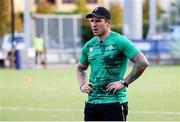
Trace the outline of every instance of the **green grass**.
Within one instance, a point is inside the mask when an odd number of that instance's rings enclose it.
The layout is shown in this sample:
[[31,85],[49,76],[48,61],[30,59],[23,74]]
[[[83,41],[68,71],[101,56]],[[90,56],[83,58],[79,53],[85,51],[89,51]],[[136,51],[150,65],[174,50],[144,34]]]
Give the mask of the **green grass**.
[[[46,70],[36,69],[21,70],[19,71],[7,69],[0,69],[0,121],[8,121],[17,120],[40,121],[69,121],[74,120],[78,121],[83,120],[83,112],[84,102],[86,99],[86,95],[81,93],[78,86],[76,79],[75,71],[75,67],[70,68],[48,69]],[[162,121],[180,121],[180,66],[155,66],[149,67],[142,77],[129,86],[128,90],[129,102],[129,110],[128,121],[145,121],[149,120]],[[131,66],[128,70],[130,71]]]

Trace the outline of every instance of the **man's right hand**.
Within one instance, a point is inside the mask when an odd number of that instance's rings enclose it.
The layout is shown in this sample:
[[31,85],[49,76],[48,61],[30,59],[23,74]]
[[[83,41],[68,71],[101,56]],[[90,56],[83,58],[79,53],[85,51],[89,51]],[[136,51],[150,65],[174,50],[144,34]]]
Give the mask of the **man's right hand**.
[[94,85],[92,83],[84,82],[80,87],[81,92],[89,94],[90,93],[94,91],[92,87]]

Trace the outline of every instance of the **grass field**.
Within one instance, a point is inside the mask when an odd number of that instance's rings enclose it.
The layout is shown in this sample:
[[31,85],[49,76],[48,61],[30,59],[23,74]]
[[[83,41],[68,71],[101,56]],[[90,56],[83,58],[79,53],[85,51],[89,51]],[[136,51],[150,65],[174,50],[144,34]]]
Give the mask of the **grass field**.
[[[30,69],[26,70],[24,69],[19,71],[7,69],[0,69],[0,121],[25,121],[70,121],[72,120],[79,121],[83,120],[83,112],[84,102],[86,99],[86,95],[81,93],[78,86],[76,79],[75,70],[74,66],[71,68],[67,68],[45,69],[47,70],[39,69]],[[136,82],[129,86],[128,90],[129,102],[129,113],[128,120],[131,121],[180,121],[180,65],[174,66],[152,66],[148,68],[141,78],[136,81]],[[129,72],[131,67],[130,66],[128,70]]]

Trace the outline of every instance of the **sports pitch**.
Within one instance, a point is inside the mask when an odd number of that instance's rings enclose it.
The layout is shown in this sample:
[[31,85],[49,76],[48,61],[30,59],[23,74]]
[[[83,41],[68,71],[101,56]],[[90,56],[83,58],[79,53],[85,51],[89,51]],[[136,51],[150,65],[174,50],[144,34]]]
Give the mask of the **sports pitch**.
[[[70,68],[66,68],[46,69],[47,70],[39,69],[24,69],[19,71],[7,69],[0,69],[0,121],[72,121],[70,120],[79,121],[83,121],[83,111],[84,103],[86,99],[86,95],[80,92],[76,79],[75,70],[75,65]],[[129,86],[128,90],[129,104],[129,111],[128,120],[131,121],[180,121],[180,65],[171,66],[150,66],[143,75],[142,77]],[[128,72],[133,67],[129,67]]]

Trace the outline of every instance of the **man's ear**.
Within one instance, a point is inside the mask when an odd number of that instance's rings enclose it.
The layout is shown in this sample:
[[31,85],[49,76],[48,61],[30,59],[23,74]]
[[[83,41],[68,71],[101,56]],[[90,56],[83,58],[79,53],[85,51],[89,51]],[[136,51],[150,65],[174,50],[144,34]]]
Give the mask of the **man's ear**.
[[111,20],[107,20],[108,26],[109,27],[111,27]]

